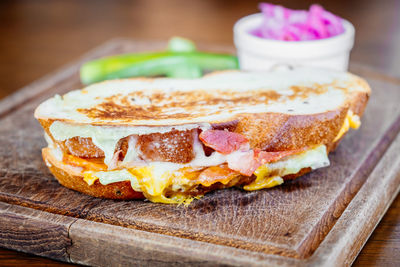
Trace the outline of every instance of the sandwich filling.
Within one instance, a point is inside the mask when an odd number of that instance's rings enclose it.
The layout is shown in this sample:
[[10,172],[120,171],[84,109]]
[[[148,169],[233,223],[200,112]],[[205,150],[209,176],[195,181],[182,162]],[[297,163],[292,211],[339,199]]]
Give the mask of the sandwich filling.
[[[133,190],[143,193],[145,197],[154,202],[169,203],[188,203],[214,189],[240,186],[245,190],[256,190],[273,187],[282,184],[285,178],[304,170],[313,170],[329,165],[328,152],[325,144],[320,144],[293,150],[283,151],[264,151],[255,148],[251,148],[249,142],[243,135],[225,130],[214,130],[207,124],[191,124],[167,127],[147,127],[143,126],[129,127],[115,127],[70,124],[60,121],[51,122],[46,134],[46,139],[50,145],[46,149],[51,156],[50,164],[56,165],[61,168],[67,168],[77,176],[81,176],[89,186],[98,183],[105,185],[123,181],[129,181]],[[343,125],[334,141],[338,140],[351,128],[358,128],[360,124],[358,116],[349,111]],[[178,145],[186,144],[190,153],[183,151],[175,151]],[[71,145],[75,139],[75,148]]]

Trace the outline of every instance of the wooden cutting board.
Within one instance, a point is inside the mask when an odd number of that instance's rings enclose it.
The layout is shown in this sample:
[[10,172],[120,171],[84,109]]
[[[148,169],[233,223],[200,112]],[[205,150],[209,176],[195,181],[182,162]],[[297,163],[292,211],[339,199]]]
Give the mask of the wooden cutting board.
[[[33,117],[33,111],[37,105],[48,97],[81,87],[78,74],[80,64],[89,59],[117,53],[162,49],[166,44],[118,39],[104,44],[74,63],[41,79],[0,102],[0,246],[70,262],[102,266],[135,264],[180,265],[220,264],[237,265],[275,265],[294,266],[347,265],[351,264],[399,190],[400,186],[400,81],[360,65],[352,65],[352,71],[366,78],[374,91],[366,110],[361,128],[348,134],[335,152],[330,155],[331,166],[315,171],[296,180],[272,189],[255,192],[245,192],[239,189],[229,189],[211,193],[187,207],[152,203],[145,201],[119,201],[96,199],[60,186],[47,169],[41,158],[41,148],[46,146],[41,128]],[[207,46],[212,50],[222,51],[227,48]]]

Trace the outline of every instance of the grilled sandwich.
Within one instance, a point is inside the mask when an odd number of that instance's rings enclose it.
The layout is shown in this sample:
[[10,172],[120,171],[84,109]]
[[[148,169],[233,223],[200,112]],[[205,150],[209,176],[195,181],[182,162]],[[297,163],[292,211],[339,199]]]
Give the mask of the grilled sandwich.
[[274,187],[315,169],[329,166],[328,152],[333,151],[350,127],[357,129],[360,125],[360,119],[370,95],[370,88],[364,80],[350,73],[310,68],[297,68],[293,70],[282,69],[269,72],[247,72],[233,71],[214,73],[198,79],[141,78],[106,81],[48,99],[35,109],[35,116],[43,127],[48,145],[42,152],[45,163],[61,184],[69,188],[97,197],[117,199],[135,199],[146,198],[153,202],[186,204],[210,191],[236,186],[248,191]]

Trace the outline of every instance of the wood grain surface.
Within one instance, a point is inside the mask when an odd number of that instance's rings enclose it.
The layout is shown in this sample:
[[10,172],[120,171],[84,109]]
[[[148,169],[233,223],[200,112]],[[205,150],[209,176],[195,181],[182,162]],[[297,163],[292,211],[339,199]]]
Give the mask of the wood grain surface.
[[[98,223],[80,219],[70,228],[70,235],[74,240],[74,245],[68,250],[72,259],[78,259],[77,263],[105,266],[113,264],[111,258],[117,258],[120,263],[124,264],[135,263],[139,264],[144,262],[159,265],[195,265],[208,263],[236,265],[309,266],[339,266],[350,265],[363,243],[385,212],[388,205],[399,190],[400,178],[400,159],[397,155],[400,148],[400,135],[398,135],[367,180],[358,192],[314,254],[307,259],[300,259],[290,258],[221,246],[204,242],[193,241],[138,231],[133,229],[108,225],[98,227]],[[93,246],[104,253],[89,256],[84,254],[85,249],[88,245]],[[157,256],[170,251],[172,246],[174,252],[161,257],[155,256],[147,250],[152,250]],[[386,262],[390,265],[397,266],[394,260]],[[101,233],[100,240],[95,238]],[[339,216],[335,212],[332,216]]]
[[38,255],[65,261],[69,261],[69,257],[66,250],[72,244],[69,235],[69,227],[76,219],[65,216],[56,216],[51,213],[38,213],[33,209],[21,207],[0,202],[0,246],[12,249],[29,252]]
[[[384,224],[381,222],[376,229],[363,249],[364,253],[363,255],[359,255],[353,265],[356,266],[400,266],[400,260],[395,256],[400,254],[400,249],[396,244],[396,239],[400,234],[400,227],[398,223],[400,220],[400,213],[397,211],[400,210],[400,196],[399,194],[382,220],[387,222]],[[72,266],[72,264],[53,260],[50,259],[12,250],[4,249],[0,249],[0,260],[3,266]],[[85,263],[88,264],[95,259],[88,257]],[[78,248],[77,253],[82,253]]]
[[[23,90],[37,93],[26,101],[23,91],[10,99],[17,103],[16,107],[0,103],[2,118],[0,122],[3,126],[0,130],[0,200],[14,206],[24,206],[56,214],[80,218],[69,231],[69,237],[74,239],[75,247],[71,247],[76,261],[87,264],[105,262],[102,255],[92,256],[94,262],[88,262],[89,245],[98,244],[102,251],[114,248],[110,243],[123,241],[100,236],[107,227],[102,223],[123,227],[110,228],[111,236],[118,229],[123,232],[116,235],[143,242],[150,239],[157,243],[157,248],[171,245],[171,237],[192,246],[198,243],[199,250],[205,243],[212,252],[213,245],[227,253],[265,255],[285,256],[285,260],[279,263],[298,263],[302,260],[324,261],[313,254],[331,231],[347,206],[358,192],[400,129],[400,107],[395,100],[400,98],[399,83],[362,66],[354,65],[353,71],[366,77],[372,88],[376,88],[364,115],[363,126],[356,132],[351,132],[331,156],[331,167],[317,171],[277,188],[249,193],[236,189],[230,189],[212,193],[187,207],[158,204],[140,201],[117,201],[96,199],[62,187],[52,178],[40,157],[40,148],[45,146],[40,126],[32,117],[33,109],[44,99],[56,93],[62,93],[80,86],[77,72],[80,61],[101,55],[148,49],[156,49],[166,44],[160,43],[136,42],[120,39],[108,43],[86,56],[76,64],[67,67],[61,71]],[[346,248],[353,252],[332,260],[352,262],[380,217],[372,216],[373,222],[353,249],[349,249],[355,235],[350,236]],[[181,263],[204,263],[203,254],[194,251],[188,256],[183,254]],[[383,204],[376,207],[376,215],[381,215],[399,186],[395,183]],[[155,247],[148,244],[147,250],[139,253],[143,260],[149,260],[149,255],[154,255]],[[176,255],[165,256],[165,251],[156,254],[170,264],[176,259]],[[227,263],[226,259],[210,256],[209,262]],[[230,264],[244,264],[239,257]],[[45,255],[66,261],[61,255]],[[18,249],[35,253],[28,248],[14,247]],[[128,252],[139,246],[129,245]],[[122,233],[132,231],[135,237]],[[151,236],[141,238],[138,233]],[[19,238],[7,236],[5,240]],[[10,103],[8,98],[2,103]],[[92,238],[79,238],[85,235]],[[188,248],[182,247],[184,253]]]
[[400,266],[400,247],[398,243],[400,236],[400,195],[398,195],[389,209],[363,248],[363,254],[359,255],[354,263],[354,266]]

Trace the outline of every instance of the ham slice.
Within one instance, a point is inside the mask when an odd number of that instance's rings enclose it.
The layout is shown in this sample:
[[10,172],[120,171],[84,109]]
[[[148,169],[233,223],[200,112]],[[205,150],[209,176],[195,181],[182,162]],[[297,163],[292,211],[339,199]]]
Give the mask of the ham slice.
[[241,174],[246,176],[250,176],[261,166],[267,163],[275,162],[281,159],[294,154],[299,153],[306,149],[301,149],[285,151],[272,152],[261,151],[257,149],[256,150],[242,151],[237,151],[232,153],[227,156],[228,167],[233,170],[237,171]]
[[240,150],[245,150],[243,151],[249,150],[250,146],[247,138],[240,134],[223,130],[208,130],[200,133],[199,137],[205,146],[209,147],[222,154],[229,154],[235,151]]
[[278,161],[283,158],[294,154],[299,153],[305,150],[307,148],[303,148],[303,149],[290,150],[286,151],[270,152],[264,151],[260,151],[256,153],[257,155],[256,154],[257,161],[259,161],[261,165],[268,163],[274,162]]
[[251,176],[257,168],[264,164],[277,161],[285,157],[304,151],[307,148],[285,151],[271,152],[263,151],[256,149],[252,150],[246,137],[240,134],[223,130],[208,130],[200,133],[199,137],[205,146],[209,147],[222,154],[227,154],[227,159],[228,167],[232,170],[236,171],[245,176]]

